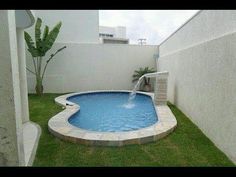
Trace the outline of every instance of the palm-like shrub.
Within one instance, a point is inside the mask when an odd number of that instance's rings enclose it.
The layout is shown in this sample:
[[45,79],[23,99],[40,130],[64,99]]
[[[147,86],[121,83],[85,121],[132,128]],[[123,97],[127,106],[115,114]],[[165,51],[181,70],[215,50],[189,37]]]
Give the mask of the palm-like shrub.
[[35,26],[35,42],[33,41],[31,36],[26,32],[24,32],[24,35],[27,46],[30,53],[31,54],[34,68],[34,72],[28,68],[26,68],[28,71],[35,75],[36,79],[36,85],[35,90],[38,95],[42,95],[43,93],[43,81],[46,69],[48,65],[48,64],[53,58],[56,54],[66,48],[66,46],[64,46],[56,51],[56,52],[50,55],[43,68],[42,65],[42,61],[47,52],[51,49],[57,37],[61,27],[62,23],[60,22],[54,26],[54,28],[50,31],[48,26],[46,25],[44,29],[43,35],[41,35],[41,30],[42,20],[38,17]]
[[[138,69],[140,70],[135,70],[133,76],[132,75],[133,79],[132,82],[134,82],[138,81],[140,77],[144,75],[144,74],[151,73],[155,72],[154,68],[150,68],[148,67],[142,68],[142,67]],[[144,80],[144,86],[148,86],[149,88],[148,87],[147,91],[150,90],[150,78],[143,77],[145,78],[143,78]]]

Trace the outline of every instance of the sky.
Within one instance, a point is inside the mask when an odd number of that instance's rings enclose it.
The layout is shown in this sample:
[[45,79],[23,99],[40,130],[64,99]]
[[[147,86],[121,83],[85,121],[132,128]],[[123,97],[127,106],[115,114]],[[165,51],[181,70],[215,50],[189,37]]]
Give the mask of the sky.
[[112,27],[119,26],[126,26],[126,34],[128,39],[129,37],[130,44],[138,44],[138,38],[146,38],[146,43],[150,45],[158,45],[170,35],[179,27],[195,14],[199,11],[197,10],[99,10],[99,26],[108,26]]

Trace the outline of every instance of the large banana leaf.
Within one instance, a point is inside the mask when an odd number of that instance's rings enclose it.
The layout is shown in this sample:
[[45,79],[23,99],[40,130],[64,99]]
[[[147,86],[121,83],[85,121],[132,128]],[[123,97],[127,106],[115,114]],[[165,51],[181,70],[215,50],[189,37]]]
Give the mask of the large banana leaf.
[[33,57],[37,57],[38,56],[38,52],[34,45],[34,43],[30,35],[26,32],[24,32],[24,36],[26,43],[28,47],[28,51],[30,52]]
[[45,38],[44,42],[43,40],[44,44],[43,49],[45,53],[49,50],[50,50],[56,39],[60,30],[61,24],[61,22],[59,22],[49,33]]
[[40,27],[41,29],[42,20],[39,18],[38,17],[36,22],[35,29],[35,36],[36,48],[39,49],[40,49],[41,45],[41,31]]
[[46,24],[43,35],[43,37],[42,41],[45,41],[46,37],[48,36],[49,28]]

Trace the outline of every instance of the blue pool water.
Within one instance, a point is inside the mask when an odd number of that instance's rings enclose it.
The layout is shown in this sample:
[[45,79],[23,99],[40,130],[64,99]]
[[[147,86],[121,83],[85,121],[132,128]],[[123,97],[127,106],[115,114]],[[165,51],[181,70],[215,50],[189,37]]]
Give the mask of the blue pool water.
[[146,127],[150,126],[155,123],[156,123],[158,119],[156,113],[151,97],[141,94],[137,94],[134,100],[130,103],[128,103],[129,93],[123,92],[99,92],[95,93],[90,93],[82,94],[71,97],[67,100],[80,105],[80,111],[75,114],[69,119],[69,123],[80,128],[89,130],[93,131],[108,132],[115,132],[135,130]]

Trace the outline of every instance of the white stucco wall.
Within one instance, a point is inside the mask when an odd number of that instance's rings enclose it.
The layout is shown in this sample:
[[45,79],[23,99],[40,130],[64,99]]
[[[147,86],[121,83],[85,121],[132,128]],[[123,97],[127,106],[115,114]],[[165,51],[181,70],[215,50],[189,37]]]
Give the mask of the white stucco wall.
[[15,17],[15,10],[0,10],[0,24],[1,28],[0,33],[0,93],[0,166],[20,166],[25,164],[24,159],[23,137],[22,133],[22,129],[21,98],[20,92],[19,73],[18,65],[17,44],[16,30]]
[[236,32],[236,22],[235,24],[236,18],[236,11],[234,10],[202,10],[204,11],[199,11],[193,18],[193,19],[189,21],[186,25],[182,26],[179,30],[161,44],[160,43],[160,48],[161,52],[160,55],[165,56],[163,55],[168,54],[199,44],[231,33]]
[[[48,25],[50,29],[60,21],[62,21],[62,26],[60,32],[60,34],[57,39],[58,42],[71,43],[98,43],[99,41],[99,15],[98,10],[34,10],[35,16],[41,18],[43,22],[42,24],[44,30],[44,25]],[[34,34],[34,26],[29,29],[25,30],[28,31],[32,34]]]
[[236,59],[236,11],[227,11],[223,10],[217,11],[202,11],[167,40],[159,46],[160,57],[158,61],[158,66],[159,70],[165,70],[169,71],[168,93],[168,99],[182,110],[224,153],[236,163],[236,99],[235,95],[236,87]]
[[[52,52],[66,44],[67,48],[57,55],[53,61],[49,64],[44,82],[45,92],[61,93],[68,92],[95,90],[124,89],[133,89],[132,76],[133,72],[140,67],[144,67],[147,66],[155,68],[155,60],[153,56],[157,51],[157,46],[143,46],[133,45],[111,44],[78,44],[72,43],[68,44],[62,43],[56,43],[52,50]],[[29,92],[34,92],[35,82],[34,75],[28,72],[28,88]],[[32,63],[29,52],[27,52],[27,66],[32,67]],[[51,51],[47,54],[50,55]]]
[[[37,124],[29,122],[28,107],[28,96],[26,79],[25,52],[23,30],[34,23],[34,17],[30,10],[25,10],[25,12],[16,10],[0,10],[0,24],[1,28],[0,33],[0,166],[21,166],[32,165],[37,147],[40,133],[40,128]],[[30,18],[28,20],[23,18]]]

